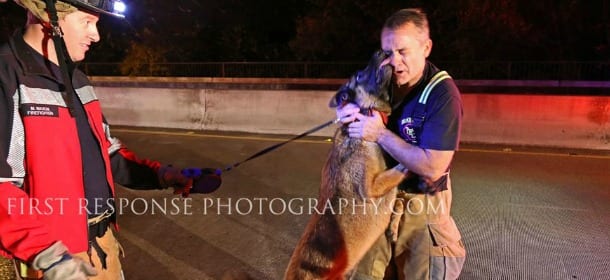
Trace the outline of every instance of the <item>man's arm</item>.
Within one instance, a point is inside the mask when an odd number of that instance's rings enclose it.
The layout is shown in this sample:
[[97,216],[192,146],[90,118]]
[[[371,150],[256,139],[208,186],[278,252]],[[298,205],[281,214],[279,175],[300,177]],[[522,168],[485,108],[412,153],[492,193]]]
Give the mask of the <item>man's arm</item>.
[[354,114],[356,121],[350,123],[348,129],[350,137],[361,138],[367,141],[376,142],[387,152],[407,169],[421,176],[427,181],[433,182],[439,179],[446,171],[454,155],[454,151],[444,151],[429,149],[425,149],[409,144],[403,139],[386,128],[379,113],[375,111],[372,116],[366,116],[359,113]]
[[447,170],[455,152],[453,151],[444,151],[429,149],[424,149],[410,144],[406,142],[401,138],[387,129],[384,129],[381,133],[377,141],[378,144],[396,160],[403,165],[409,170],[421,176],[427,181],[433,182],[439,179]]
[[130,150],[117,138],[110,135],[110,129],[104,118],[104,127],[106,139],[109,143],[109,148],[108,152],[110,156],[112,173],[115,182],[129,188],[136,189],[159,189],[168,187],[161,184],[158,173],[161,167],[161,163],[157,161],[138,158],[135,153]]
[[111,166],[113,177],[116,183],[132,189],[163,189],[171,187],[180,192],[187,188],[191,188],[192,180],[184,176],[179,168],[175,168],[170,165],[162,165],[159,161],[141,158],[137,157],[135,153],[130,150],[117,139],[111,135],[109,126],[104,117],[104,129],[109,146],[108,152],[110,155]]

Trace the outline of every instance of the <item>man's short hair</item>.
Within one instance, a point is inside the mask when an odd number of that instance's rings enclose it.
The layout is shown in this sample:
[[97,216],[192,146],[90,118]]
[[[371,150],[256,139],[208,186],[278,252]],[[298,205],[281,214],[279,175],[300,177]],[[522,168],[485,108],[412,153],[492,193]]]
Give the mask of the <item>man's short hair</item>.
[[427,16],[425,12],[421,9],[417,8],[410,8],[408,9],[402,9],[396,12],[387,18],[383,26],[383,29],[394,30],[408,23],[412,23],[421,31],[419,32],[425,33],[426,37],[429,37],[429,26]]

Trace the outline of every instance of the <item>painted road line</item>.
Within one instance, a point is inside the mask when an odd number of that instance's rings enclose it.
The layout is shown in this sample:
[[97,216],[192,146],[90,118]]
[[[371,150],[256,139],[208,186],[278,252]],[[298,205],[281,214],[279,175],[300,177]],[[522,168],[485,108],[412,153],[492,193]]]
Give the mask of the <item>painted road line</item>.
[[[117,132],[141,134],[148,134],[174,136],[193,137],[241,140],[261,141],[280,142],[288,140],[288,138],[253,136],[222,135],[216,134],[205,134],[191,131],[183,132],[161,131],[163,130],[144,130],[130,129],[116,128],[110,130],[113,132]],[[458,152],[495,153],[502,154],[534,155],[535,156],[549,156],[572,157],[592,158],[597,159],[610,159],[610,155],[598,155],[576,154],[552,152],[519,151],[515,151],[510,149],[497,150],[489,149],[462,148]],[[303,139],[295,140],[292,142],[302,143],[325,144],[329,144],[332,142],[332,138],[325,138],[323,139]]]
[[[288,138],[269,137],[253,136],[237,136],[227,135],[209,134],[205,134],[194,132],[175,132],[167,131],[145,130],[123,129],[118,129],[114,128],[116,129],[111,129],[111,132],[123,132],[127,133],[148,134],[175,136],[195,137],[208,138],[228,139],[237,140],[250,140],[259,141],[280,142],[285,141],[290,139]],[[305,143],[313,143],[318,144],[331,143],[333,139],[329,138],[325,138],[327,139],[313,140],[303,139],[295,140],[292,142]]]

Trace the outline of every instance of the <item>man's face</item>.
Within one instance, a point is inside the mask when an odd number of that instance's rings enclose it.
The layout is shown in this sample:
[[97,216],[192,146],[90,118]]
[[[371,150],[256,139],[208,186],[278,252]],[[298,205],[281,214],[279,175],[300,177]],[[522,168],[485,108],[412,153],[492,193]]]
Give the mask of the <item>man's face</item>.
[[415,85],[422,76],[426,59],[431,52],[432,42],[425,33],[421,32],[413,23],[407,23],[398,28],[393,30],[387,29],[383,30],[381,36],[381,44],[382,50],[389,56],[383,64],[390,64],[393,68],[395,80],[398,86],[406,86],[411,87]]
[[78,11],[69,14],[59,21],[59,24],[64,34],[64,40],[71,59],[75,62],[82,61],[91,44],[99,41],[100,37],[96,25],[99,19],[99,15],[78,10]]

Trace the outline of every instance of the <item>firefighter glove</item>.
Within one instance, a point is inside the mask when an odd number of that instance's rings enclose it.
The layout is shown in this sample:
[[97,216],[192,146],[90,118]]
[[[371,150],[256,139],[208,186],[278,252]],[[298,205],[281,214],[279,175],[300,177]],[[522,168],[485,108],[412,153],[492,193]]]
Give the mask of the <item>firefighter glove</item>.
[[220,169],[208,168],[186,168],[182,170],[182,174],[187,177],[192,179],[192,187],[181,194],[185,197],[192,193],[204,193],[204,194],[213,192],[219,188],[222,182],[221,177],[222,172]]
[[190,189],[192,185],[193,180],[191,178],[184,176],[179,168],[176,168],[171,165],[166,165],[159,168],[158,173],[159,183],[161,187],[166,188],[173,188],[177,193],[181,193],[183,189]]
[[61,241],[57,241],[52,245],[39,253],[34,259],[32,266],[35,269],[43,271],[43,279],[48,280],[63,280],[67,279],[76,280],[85,280],[89,277],[97,275],[95,268],[80,258],[74,257],[69,253],[67,248]]

